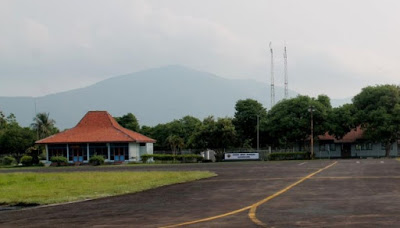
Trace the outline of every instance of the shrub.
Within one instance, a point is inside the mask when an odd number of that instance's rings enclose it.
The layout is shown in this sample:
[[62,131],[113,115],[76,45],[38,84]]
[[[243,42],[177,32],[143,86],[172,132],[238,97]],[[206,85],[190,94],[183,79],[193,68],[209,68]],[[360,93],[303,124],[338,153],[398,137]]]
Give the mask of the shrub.
[[23,166],[31,166],[32,164],[33,159],[32,156],[29,156],[25,155],[20,159],[20,163],[21,162]]
[[38,156],[39,160],[46,160],[47,158],[45,153],[42,153]]
[[180,155],[162,154],[145,154],[141,156],[141,159],[143,163],[147,163],[148,160],[152,158],[155,160],[153,161],[162,161],[160,162],[169,161],[176,161],[176,160],[183,163],[192,162],[197,162],[202,161],[203,157],[201,155],[193,154]]
[[5,165],[11,165],[16,163],[16,159],[14,157],[10,156],[6,156],[2,158],[2,164]]
[[198,162],[203,160],[203,157],[201,155],[193,154],[188,154],[184,155],[177,155],[177,159],[185,163],[188,162]]
[[52,156],[50,160],[52,160],[50,161],[57,164],[57,166],[67,165],[68,163],[68,161],[66,157],[60,156],[53,156],[53,158]]
[[141,161],[144,163],[148,163],[146,162],[154,156],[151,154],[143,154],[141,157]]
[[92,165],[96,166],[104,164],[104,160],[105,160],[103,156],[99,155],[95,155],[91,157],[90,156],[89,163]]
[[306,152],[275,152],[277,153],[272,153],[268,155],[268,160],[297,160],[308,159],[308,153]]

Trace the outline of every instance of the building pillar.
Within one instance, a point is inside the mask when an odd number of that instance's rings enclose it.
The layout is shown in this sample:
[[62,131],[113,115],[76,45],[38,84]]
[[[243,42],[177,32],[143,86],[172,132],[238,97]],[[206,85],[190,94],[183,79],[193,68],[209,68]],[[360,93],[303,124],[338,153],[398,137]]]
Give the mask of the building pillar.
[[45,144],[46,158],[48,162],[49,160],[49,155],[48,146],[49,145]]
[[66,144],[67,157],[67,161],[69,164],[69,144]]
[[87,143],[87,161],[89,161],[90,160],[89,155],[89,143]]
[[107,143],[108,155],[108,159],[110,162],[110,156],[111,158],[110,154],[111,156],[110,143]]

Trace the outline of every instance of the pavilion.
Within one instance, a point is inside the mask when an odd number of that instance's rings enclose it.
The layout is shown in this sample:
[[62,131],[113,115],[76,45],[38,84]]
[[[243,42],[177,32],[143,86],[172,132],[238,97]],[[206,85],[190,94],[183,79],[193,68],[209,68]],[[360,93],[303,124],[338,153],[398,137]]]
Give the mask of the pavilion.
[[45,146],[47,158],[49,162],[53,156],[62,156],[66,157],[69,163],[84,163],[88,162],[91,156],[100,155],[104,157],[106,162],[115,162],[140,161],[141,155],[146,154],[153,154],[153,144],[157,141],[138,133],[122,127],[117,122],[107,111],[89,111],[80,121],[75,127],[37,141],[36,144],[41,144]]

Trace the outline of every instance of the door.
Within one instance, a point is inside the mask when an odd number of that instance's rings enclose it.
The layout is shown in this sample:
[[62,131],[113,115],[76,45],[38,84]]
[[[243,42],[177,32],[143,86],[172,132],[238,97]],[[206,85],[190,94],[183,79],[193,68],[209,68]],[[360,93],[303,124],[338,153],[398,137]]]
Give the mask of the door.
[[73,162],[83,162],[83,152],[79,149],[72,149]]
[[123,148],[115,148],[114,151],[114,161],[117,162],[121,162],[125,161],[125,152]]
[[344,158],[350,158],[351,156],[351,144],[347,144],[349,143],[345,144],[342,144],[341,157]]

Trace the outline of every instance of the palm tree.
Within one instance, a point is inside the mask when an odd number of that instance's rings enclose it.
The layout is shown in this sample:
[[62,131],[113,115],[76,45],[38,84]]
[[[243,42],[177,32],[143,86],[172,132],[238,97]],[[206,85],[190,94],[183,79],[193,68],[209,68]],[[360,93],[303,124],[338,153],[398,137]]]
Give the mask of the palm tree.
[[178,136],[176,135],[169,135],[166,140],[168,144],[169,144],[174,155],[176,155],[176,151],[179,150],[181,150],[184,146],[184,140]]
[[32,129],[37,132],[37,135],[38,139],[42,139],[51,135],[59,131],[58,130],[54,125],[55,124],[55,120],[49,118],[49,113],[38,113],[34,119],[33,118],[34,123],[31,124]]

